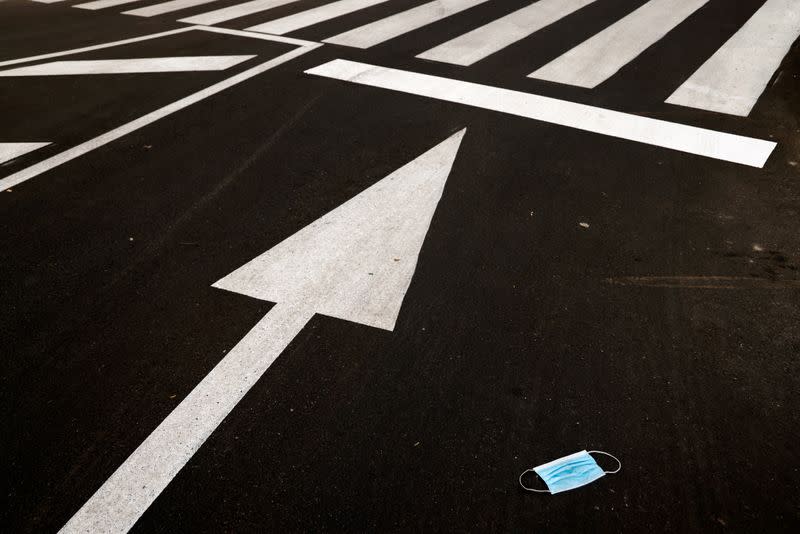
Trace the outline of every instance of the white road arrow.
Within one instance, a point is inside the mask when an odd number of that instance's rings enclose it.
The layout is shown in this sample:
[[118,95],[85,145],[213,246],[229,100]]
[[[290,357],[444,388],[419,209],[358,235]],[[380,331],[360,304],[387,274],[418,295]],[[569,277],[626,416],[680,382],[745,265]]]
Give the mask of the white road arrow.
[[61,533],[96,532],[127,532],[167,485],[314,315],[319,313],[389,330],[393,328],[416,266],[418,255],[464,134],[463,129],[344,204],[219,281],[213,286],[278,303],[217,365],[125,461],[62,529]]

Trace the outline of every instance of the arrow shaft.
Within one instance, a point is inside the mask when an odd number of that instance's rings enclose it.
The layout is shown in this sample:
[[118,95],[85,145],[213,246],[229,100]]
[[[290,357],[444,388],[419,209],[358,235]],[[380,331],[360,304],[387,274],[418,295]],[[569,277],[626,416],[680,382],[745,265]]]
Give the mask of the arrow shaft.
[[275,305],[213,369],[122,464],[59,532],[64,533],[93,532],[127,532],[212,433],[315,314],[301,306],[280,303]]

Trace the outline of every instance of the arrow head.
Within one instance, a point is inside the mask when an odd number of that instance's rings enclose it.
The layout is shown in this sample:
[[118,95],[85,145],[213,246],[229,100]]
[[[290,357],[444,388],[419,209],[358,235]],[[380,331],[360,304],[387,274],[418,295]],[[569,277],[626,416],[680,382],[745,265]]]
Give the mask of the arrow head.
[[356,196],[217,282],[212,286],[264,300],[307,305],[309,311],[392,331],[414,273],[418,256],[465,132],[465,128],[450,137]]

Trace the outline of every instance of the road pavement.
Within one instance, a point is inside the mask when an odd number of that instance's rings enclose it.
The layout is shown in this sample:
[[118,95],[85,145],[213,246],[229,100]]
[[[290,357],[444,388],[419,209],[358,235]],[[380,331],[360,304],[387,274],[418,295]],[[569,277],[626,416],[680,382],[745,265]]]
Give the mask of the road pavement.
[[[166,532],[467,531],[620,532],[796,531],[800,523],[800,156],[800,6],[791,0],[538,0],[341,0],[5,1],[0,3],[0,328],[5,503],[0,521],[7,532]],[[607,451],[621,460],[622,470],[557,496],[524,491],[517,481],[523,471],[584,449]],[[613,470],[614,462],[597,456],[601,468]],[[546,486],[531,473],[525,484]]]

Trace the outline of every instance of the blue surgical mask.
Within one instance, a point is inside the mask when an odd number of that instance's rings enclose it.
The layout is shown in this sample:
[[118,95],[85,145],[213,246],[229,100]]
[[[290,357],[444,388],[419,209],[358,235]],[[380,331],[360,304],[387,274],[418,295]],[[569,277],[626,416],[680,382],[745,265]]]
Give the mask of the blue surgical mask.
[[[590,483],[609,473],[617,473],[621,468],[621,462],[615,457],[603,451],[588,451],[584,450],[558,459],[524,471],[519,477],[520,485],[527,490],[537,492],[542,492],[554,494],[570,490]],[[527,473],[533,471],[542,478],[549,489],[537,489],[526,487],[522,481],[522,477]],[[610,471],[604,471],[597,463],[590,453],[601,454],[611,457],[619,464],[616,470]]]

